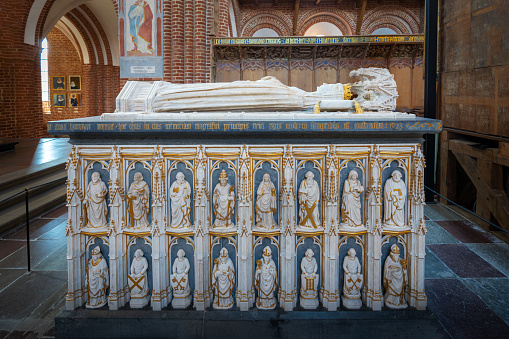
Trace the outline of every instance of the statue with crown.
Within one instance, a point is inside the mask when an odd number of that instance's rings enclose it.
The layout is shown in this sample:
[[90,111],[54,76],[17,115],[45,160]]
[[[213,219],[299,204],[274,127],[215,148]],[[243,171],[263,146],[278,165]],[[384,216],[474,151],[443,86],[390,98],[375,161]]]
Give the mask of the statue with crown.
[[228,178],[226,170],[223,169],[220,174],[219,182],[215,187],[213,193],[213,210],[215,218],[213,228],[235,228],[235,223],[231,220],[234,216],[235,206],[235,186],[228,183]]

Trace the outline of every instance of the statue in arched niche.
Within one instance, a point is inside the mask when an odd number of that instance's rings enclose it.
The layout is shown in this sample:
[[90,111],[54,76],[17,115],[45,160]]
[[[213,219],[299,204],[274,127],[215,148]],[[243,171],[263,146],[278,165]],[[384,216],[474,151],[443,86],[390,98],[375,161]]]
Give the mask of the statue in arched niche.
[[170,227],[178,229],[187,228],[191,227],[190,217],[191,207],[190,208],[191,203],[190,199],[191,189],[189,183],[185,179],[185,175],[181,172],[176,173],[176,179],[170,187],[171,213],[171,222]]
[[271,254],[271,250],[269,246],[266,246],[263,251],[262,259],[257,260],[257,266],[255,272],[255,285],[258,295],[256,302],[256,306],[261,309],[273,309],[276,305],[276,301],[275,292],[278,286],[277,279],[277,271],[275,263],[272,258]]
[[344,182],[342,199],[341,206],[341,228],[362,228],[363,224],[361,212],[361,202],[360,197],[363,191],[364,193],[364,188],[359,180],[357,171],[351,170],[348,175],[348,177]]
[[405,183],[402,179],[402,175],[399,170],[395,170],[391,173],[391,177],[386,182],[384,186],[384,227],[394,228],[395,227],[405,227],[405,205],[407,192]]
[[317,228],[321,227],[319,209],[320,191],[318,183],[314,179],[314,174],[309,170],[305,175],[305,179],[301,183],[299,187],[298,194],[300,206],[299,213],[300,223],[299,221],[299,226],[309,228]]
[[235,203],[235,186],[228,183],[228,177],[226,171],[223,169],[220,174],[219,183],[215,187],[213,193],[213,208],[215,219],[213,226],[213,228],[220,227],[231,227],[235,226],[232,220],[234,215]]
[[100,247],[98,246],[92,249],[92,259],[89,260],[86,278],[88,285],[88,300],[86,304],[86,308],[99,308],[107,304],[107,290],[109,287],[109,269],[106,260],[102,255]]
[[363,284],[363,276],[361,273],[361,265],[356,255],[356,252],[354,248],[350,248],[348,252],[343,261],[343,275],[344,279],[342,301],[344,306],[349,309],[359,309],[362,305],[361,296],[360,292]]
[[399,247],[395,244],[393,244],[389,255],[386,259],[384,265],[383,280],[383,284],[385,291],[384,299],[386,307],[397,309],[402,308],[406,308],[407,306],[405,295],[405,290],[407,282],[407,264],[406,260],[400,258],[400,252]]
[[212,285],[214,292],[213,308],[218,309],[227,309],[233,307],[234,303],[233,295],[233,291],[235,284],[235,271],[233,263],[229,257],[227,249],[223,247],[220,252],[220,256],[214,260],[214,266],[212,274]]
[[275,187],[273,183],[270,179],[270,173],[264,173],[262,181],[259,185],[257,191],[257,196],[255,205],[256,213],[256,226],[263,229],[274,229],[277,225],[274,219],[274,215],[277,210],[277,202],[276,191]]
[[189,271],[191,267],[189,261],[185,256],[185,252],[182,248],[177,251],[177,257],[174,261],[172,270],[173,274],[170,275],[170,283],[173,289],[173,294],[172,307],[177,309],[181,309],[186,308],[190,305],[191,301],[191,291],[189,281]]
[[307,249],[304,256],[301,261],[301,277],[300,300],[300,305],[305,309],[315,309],[319,306],[318,298],[318,294],[319,274],[317,273],[318,267],[317,261],[314,257],[314,253],[311,249]]
[[148,305],[150,298],[149,293],[148,278],[147,271],[149,267],[147,259],[144,257],[144,253],[142,249],[137,249],[134,254],[134,257],[131,264],[130,273],[128,277],[128,284],[130,288],[131,292],[130,298],[130,308],[142,308]]
[[102,180],[99,172],[93,172],[91,176],[91,180],[88,185],[85,199],[83,200],[84,206],[84,223],[85,227],[92,227],[94,228],[106,226],[108,210],[107,208],[106,197],[108,190],[105,184]]
[[150,189],[148,185],[144,180],[143,176],[141,172],[136,172],[134,175],[134,180],[131,184],[127,195],[128,201],[128,205],[131,224],[134,228],[141,228],[148,227],[149,225],[148,217],[150,209],[149,204]]

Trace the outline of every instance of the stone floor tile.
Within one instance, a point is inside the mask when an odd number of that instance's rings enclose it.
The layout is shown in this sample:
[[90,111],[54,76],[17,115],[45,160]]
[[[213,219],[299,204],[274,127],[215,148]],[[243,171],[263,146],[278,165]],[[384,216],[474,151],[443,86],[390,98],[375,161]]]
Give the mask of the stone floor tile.
[[65,219],[69,218],[67,216],[68,209],[67,206],[63,205],[60,206],[50,211],[45,214],[43,214],[40,218],[45,219],[43,218],[50,219]]
[[457,278],[457,275],[451,270],[426,247],[425,268],[425,279],[452,279]]
[[66,234],[65,229],[67,225],[67,221],[66,220],[58,219],[53,220],[58,223],[57,224],[57,225],[47,232],[38,237],[38,240],[49,240],[66,239]]
[[509,325],[509,294],[503,291],[509,291],[509,278],[468,278],[461,281],[466,285],[478,296]]
[[509,333],[509,326],[474,293],[467,288],[459,279],[427,279],[425,282],[426,293],[428,297],[428,308],[435,314],[452,338],[501,338]]
[[50,256],[47,257],[39,263],[33,267],[34,270],[57,271],[67,271],[67,259],[66,255],[67,251],[67,246],[63,246],[56,251]]
[[[59,219],[42,219],[38,218],[30,222],[30,239],[36,239],[49,232],[63,223],[65,228],[66,221]],[[9,234],[4,236],[4,239],[13,239],[22,240],[26,239],[26,229],[25,224]]]
[[458,214],[441,204],[425,204],[424,207],[424,215],[430,219],[435,221],[440,220],[463,220],[464,218]]
[[[56,240],[46,240],[30,241],[30,254],[31,266],[34,267],[45,259],[53,253],[60,249],[62,246],[66,246],[67,242],[66,239],[60,239]],[[0,268],[27,268],[27,257],[26,248],[24,245],[23,247],[11,255],[0,261]]]
[[27,269],[0,269],[0,292],[12,283],[17,279],[26,273],[27,273]]
[[458,276],[461,278],[475,278],[479,277],[494,278],[501,278],[506,277],[505,275],[468,248],[466,245],[460,244],[437,244],[433,245],[427,245],[428,249],[430,250],[446,265]]
[[43,302],[67,281],[67,272],[57,271],[32,271],[17,280],[17,284],[12,284],[7,288],[0,292],[0,319],[20,319],[28,316]]
[[440,244],[457,243],[461,242],[444,229],[434,221],[429,220],[425,222],[427,227],[428,231],[426,235],[425,242],[427,244]]
[[9,240],[4,240],[0,239],[0,261],[18,250],[24,246],[25,246],[26,242],[21,241]]
[[466,246],[507,276],[509,277],[509,244],[505,243],[491,243],[487,244],[479,243],[474,243],[470,244],[466,244]]
[[458,239],[463,243],[486,243],[499,242],[498,238],[492,235],[485,231],[476,228],[474,224],[469,221],[465,220],[445,220],[441,221],[436,221],[436,223]]

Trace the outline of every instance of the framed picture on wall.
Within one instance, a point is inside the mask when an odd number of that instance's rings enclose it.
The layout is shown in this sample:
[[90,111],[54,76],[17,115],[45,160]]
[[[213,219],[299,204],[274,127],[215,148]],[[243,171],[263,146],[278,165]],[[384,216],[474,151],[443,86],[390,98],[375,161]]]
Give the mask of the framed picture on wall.
[[71,93],[73,94],[69,94],[69,103],[70,107],[81,107],[82,105],[82,94],[80,93]]
[[64,90],[66,89],[65,82],[65,76],[54,76],[56,77],[52,77],[52,89],[55,90]]
[[62,93],[63,94],[53,94],[53,107],[66,107],[66,98],[65,100],[66,95]]
[[69,76],[70,91],[71,90],[81,90],[81,76]]

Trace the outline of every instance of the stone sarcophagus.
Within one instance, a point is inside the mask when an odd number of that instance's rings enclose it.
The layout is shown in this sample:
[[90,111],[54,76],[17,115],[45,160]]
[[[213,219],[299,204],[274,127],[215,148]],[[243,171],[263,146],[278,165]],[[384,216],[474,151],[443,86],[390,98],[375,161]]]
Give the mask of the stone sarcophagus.
[[441,131],[440,121],[390,113],[388,118],[375,114],[344,114],[280,113],[268,111],[256,113],[181,113],[181,119],[176,119],[179,113],[132,113],[48,123],[49,133],[70,135],[73,146],[68,162],[68,195],[69,221],[66,229],[68,242],[67,253],[69,276],[66,308],[71,310],[80,307],[118,309],[128,304],[133,308],[150,307],[154,310],[194,308],[198,310],[235,308],[246,311],[254,307],[263,310],[279,307],[287,311],[323,307],[331,312],[343,307],[356,310],[364,305],[371,309],[416,307],[426,309],[424,282],[425,239],[422,134]]

